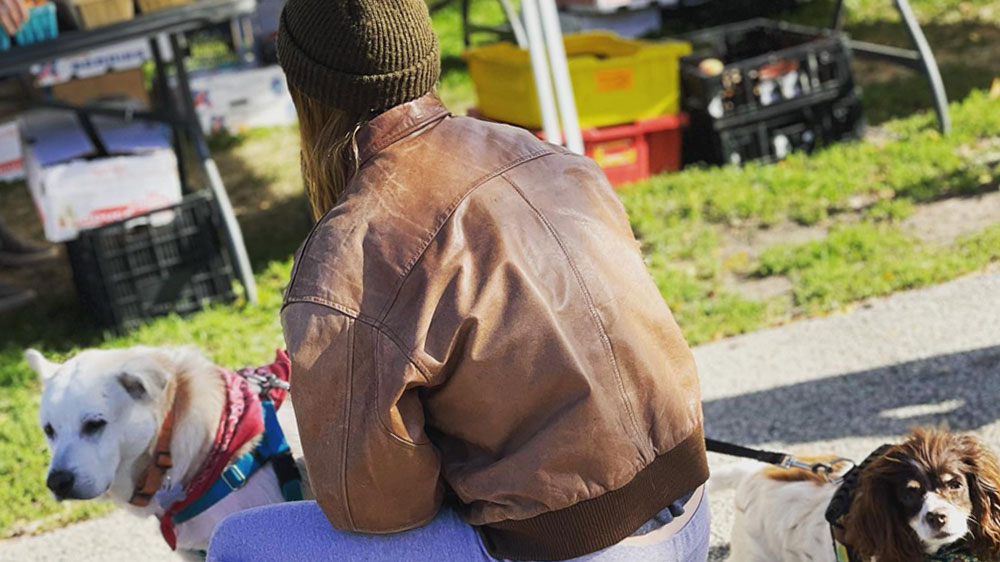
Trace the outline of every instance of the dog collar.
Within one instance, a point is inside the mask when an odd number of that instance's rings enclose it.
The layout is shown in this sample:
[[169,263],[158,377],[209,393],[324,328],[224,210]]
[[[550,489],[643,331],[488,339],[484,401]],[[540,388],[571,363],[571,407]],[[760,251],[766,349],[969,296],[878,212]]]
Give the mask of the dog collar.
[[927,562],[978,562],[978,559],[967,552],[963,548],[959,547],[960,548],[949,548],[944,551],[926,558]]
[[173,467],[170,446],[175,415],[175,408],[176,382],[168,386],[168,399],[169,407],[160,428],[158,436],[153,452],[153,458],[151,463],[143,472],[134,491],[128,503],[138,507],[147,507],[156,492],[161,488],[163,480],[168,470]]

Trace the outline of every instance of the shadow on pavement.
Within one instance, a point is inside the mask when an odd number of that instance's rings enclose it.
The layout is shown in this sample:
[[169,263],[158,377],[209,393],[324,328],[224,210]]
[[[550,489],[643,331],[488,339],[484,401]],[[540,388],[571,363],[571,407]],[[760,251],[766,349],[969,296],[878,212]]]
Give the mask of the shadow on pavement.
[[971,351],[945,355],[771,389],[739,396],[705,402],[706,433],[713,438],[747,444],[776,441],[791,444],[861,436],[897,435],[908,432],[913,426],[946,424],[951,430],[964,431],[975,430],[1000,418],[1000,345]]

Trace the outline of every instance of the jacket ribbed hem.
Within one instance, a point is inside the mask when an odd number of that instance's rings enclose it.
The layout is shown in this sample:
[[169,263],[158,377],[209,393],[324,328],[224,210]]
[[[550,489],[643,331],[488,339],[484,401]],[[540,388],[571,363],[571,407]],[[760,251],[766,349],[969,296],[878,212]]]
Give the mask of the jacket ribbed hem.
[[544,513],[528,519],[502,521],[478,528],[485,546],[494,558],[513,560],[562,560],[582,556],[611,546],[623,540],[671,503],[706,482],[709,474],[706,456],[703,430],[699,427],[695,433],[672,449],[657,458],[621,488],[559,510]]

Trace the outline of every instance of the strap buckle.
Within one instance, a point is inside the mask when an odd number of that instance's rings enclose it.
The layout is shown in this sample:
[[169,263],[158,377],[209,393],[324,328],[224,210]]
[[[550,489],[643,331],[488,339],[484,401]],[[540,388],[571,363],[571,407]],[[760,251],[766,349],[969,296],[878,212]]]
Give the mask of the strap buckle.
[[272,389],[280,389],[286,391],[290,391],[290,384],[279,377],[275,374],[262,368],[252,370],[242,370],[237,373],[249,382],[257,385],[260,390],[259,395],[265,398]]
[[159,450],[155,452],[155,458],[154,465],[160,468],[168,469],[173,467],[172,460],[172,455],[170,451],[161,451]]
[[232,465],[223,472],[220,477],[232,491],[236,491],[242,487],[248,478],[237,465]]

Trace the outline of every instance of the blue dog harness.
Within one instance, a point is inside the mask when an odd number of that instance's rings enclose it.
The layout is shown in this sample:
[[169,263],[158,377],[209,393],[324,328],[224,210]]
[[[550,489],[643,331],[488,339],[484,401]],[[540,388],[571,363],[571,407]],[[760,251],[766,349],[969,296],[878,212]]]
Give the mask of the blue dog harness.
[[190,520],[206,511],[232,493],[242,488],[254,473],[270,461],[278,478],[282,496],[285,501],[297,501],[302,499],[301,476],[295,463],[285,436],[280,426],[273,401],[265,397],[261,402],[265,428],[260,441],[254,449],[238,458],[222,472],[220,476],[202,496],[172,517],[173,523],[177,525]]

